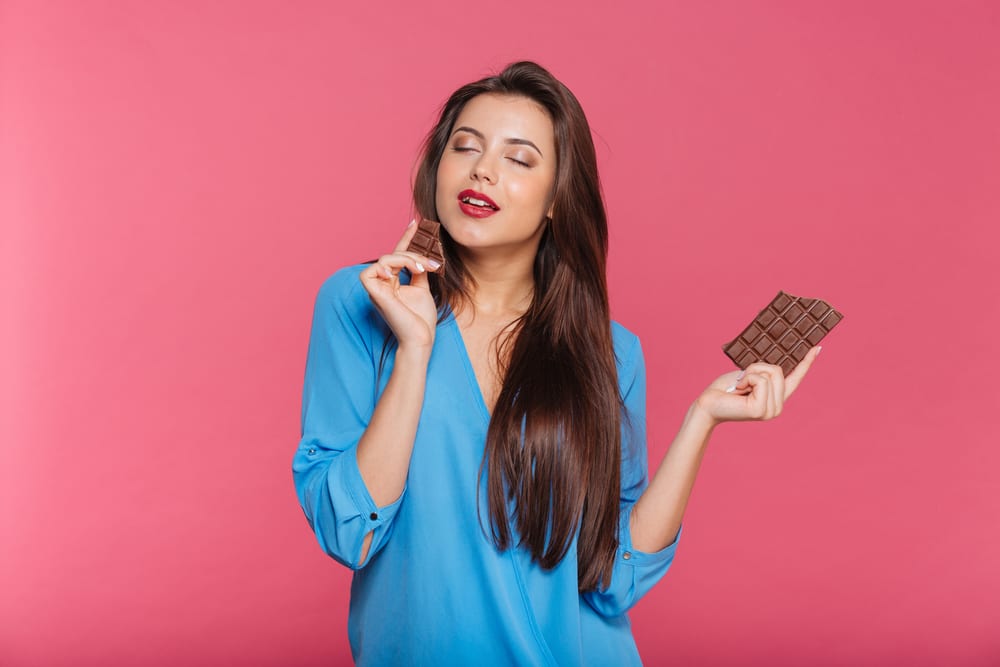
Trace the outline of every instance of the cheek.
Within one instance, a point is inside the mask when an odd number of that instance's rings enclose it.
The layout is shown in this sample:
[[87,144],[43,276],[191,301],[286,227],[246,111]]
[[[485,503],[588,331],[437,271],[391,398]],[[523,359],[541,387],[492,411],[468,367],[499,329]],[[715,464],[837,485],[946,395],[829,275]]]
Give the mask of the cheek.
[[544,208],[548,201],[553,185],[553,179],[550,177],[543,177],[520,181],[513,183],[511,189],[513,194],[526,203],[530,202],[532,206],[539,208]]
[[438,191],[441,192],[442,188],[447,189],[453,189],[458,181],[463,177],[459,165],[456,165],[454,161],[443,158],[438,166],[437,175]]
[[440,208],[444,192],[448,190],[451,176],[448,168],[443,160],[439,165],[436,174],[436,186],[435,199],[438,207]]

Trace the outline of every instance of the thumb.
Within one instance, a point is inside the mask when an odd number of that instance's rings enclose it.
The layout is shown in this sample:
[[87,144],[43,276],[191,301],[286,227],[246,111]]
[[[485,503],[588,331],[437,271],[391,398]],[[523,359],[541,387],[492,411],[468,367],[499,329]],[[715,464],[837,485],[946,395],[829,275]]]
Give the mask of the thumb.
[[406,250],[418,230],[419,216],[411,220],[402,237],[395,247],[395,252],[401,252]]
[[822,348],[821,346],[814,346],[809,352],[795,368],[785,379],[785,394],[784,398],[787,399],[797,388],[805,375],[819,354]]
[[411,276],[410,285],[416,287],[429,290],[429,286],[428,273],[426,272],[411,272]]

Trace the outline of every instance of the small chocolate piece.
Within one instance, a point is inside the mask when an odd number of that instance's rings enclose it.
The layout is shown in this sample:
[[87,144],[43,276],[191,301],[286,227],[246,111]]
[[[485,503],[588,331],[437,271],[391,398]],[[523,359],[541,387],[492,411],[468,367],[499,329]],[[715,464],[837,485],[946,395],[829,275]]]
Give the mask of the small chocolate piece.
[[723,351],[742,369],[757,361],[780,366],[786,376],[791,372],[813,346],[817,345],[843,318],[843,314],[835,310],[825,301],[794,296],[779,290],[778,295],[766,306],[738,337],[722,346]]
[[443,275],[445,261],[439,235],[440,223],[432,220],[420,219],[418,229],[407,247],[407,251],[424,255],[430,259],[438,262],[441,266],[436,272]]

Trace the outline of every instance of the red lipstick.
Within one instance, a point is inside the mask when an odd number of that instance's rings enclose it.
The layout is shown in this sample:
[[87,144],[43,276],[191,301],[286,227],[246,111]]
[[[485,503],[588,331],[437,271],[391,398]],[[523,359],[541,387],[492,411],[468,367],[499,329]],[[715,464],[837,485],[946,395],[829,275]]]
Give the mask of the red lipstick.
[[490,198],[483,194],[470,189],[467,189],[458,194],[459,206],[463,213],[471,217],[480,218],[485,218],[497,212],[499,208]]

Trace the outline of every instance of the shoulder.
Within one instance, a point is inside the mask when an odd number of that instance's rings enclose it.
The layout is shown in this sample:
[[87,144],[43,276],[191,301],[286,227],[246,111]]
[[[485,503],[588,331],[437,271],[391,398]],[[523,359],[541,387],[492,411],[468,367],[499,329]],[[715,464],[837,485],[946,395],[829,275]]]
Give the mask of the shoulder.
[[611,325],[615,357],[620,378],[626,378],[634,376],[638,369],[643,363],[642,349],[639,337],[634,333],[616,321],[612,320]]
[[376,328],[380,319],[377,315],[373,305],[360,279],[360,273],[368,266],[367,262],[341,268],[324,280],[320,286],[316,296],[315,309],[322,318],[335,317],[342,321],[350,321],[358,330]]
[[368,264],[362,263],[341,268],[325,279],[319,288],[317,296],[317,303],[327,305],[355,306],[366,305],[370,302],[366,291],[361,283],[360,274]]

